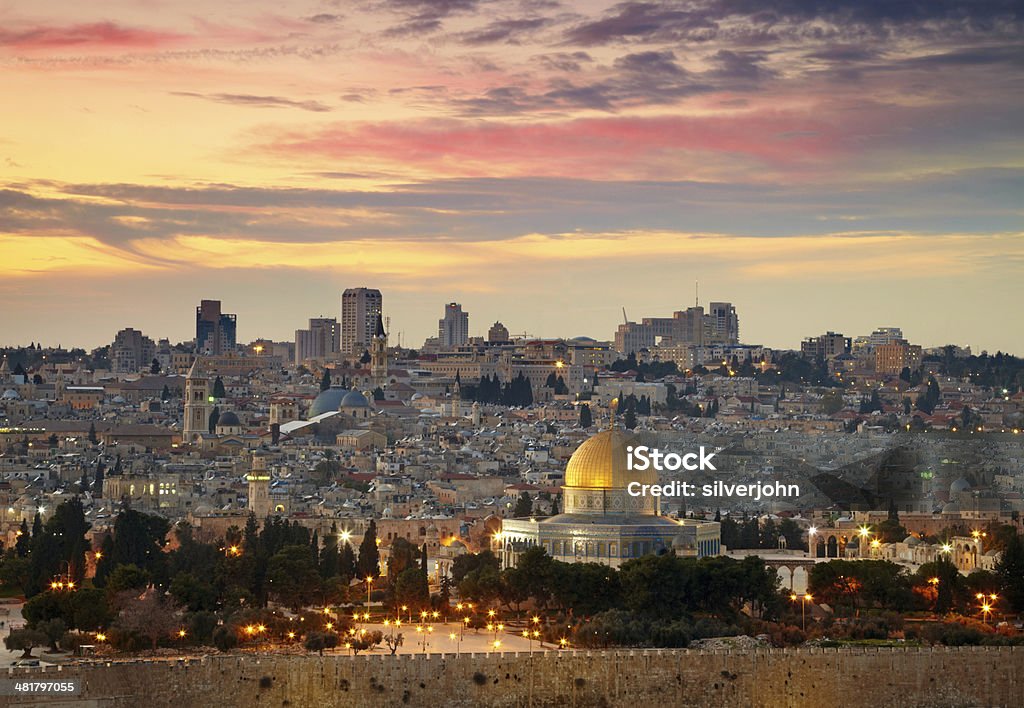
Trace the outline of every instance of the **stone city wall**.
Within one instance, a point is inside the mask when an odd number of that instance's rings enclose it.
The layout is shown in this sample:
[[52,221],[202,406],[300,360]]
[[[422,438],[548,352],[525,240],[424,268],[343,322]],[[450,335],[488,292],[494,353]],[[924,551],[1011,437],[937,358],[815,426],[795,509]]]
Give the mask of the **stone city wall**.
[[632,708],[639,706],[712,706],[819,707],[824,705],[925,707],[1024,706],[1024,647],[968,647],[925,649],[907,648],[790,649],[742,651],[654,650],[496,654],[365,656],[213,656],[185,661],[131,661],[39,669],[11,669],[6,677],[56,681],[78,676],[85,684],[82,693],[74,698],[0,698],[0,706],[70,706],[172,708],[227,706],[351,706],[358,708],[411,705],[436,707],[601,706]]

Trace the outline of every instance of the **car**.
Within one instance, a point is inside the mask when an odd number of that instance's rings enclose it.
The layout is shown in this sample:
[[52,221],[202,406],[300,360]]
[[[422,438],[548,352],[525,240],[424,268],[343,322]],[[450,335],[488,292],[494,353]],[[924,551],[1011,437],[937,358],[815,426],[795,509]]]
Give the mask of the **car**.
[[39,667],[41,662],[37,659],[20,659],[12,663],[12,667]]

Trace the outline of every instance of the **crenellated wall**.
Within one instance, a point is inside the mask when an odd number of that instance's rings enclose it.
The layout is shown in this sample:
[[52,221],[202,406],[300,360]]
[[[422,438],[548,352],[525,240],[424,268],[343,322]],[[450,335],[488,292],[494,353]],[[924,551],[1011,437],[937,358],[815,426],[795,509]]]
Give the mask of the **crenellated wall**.
[[64,703],[48,698],[0,699],[0,705],[174,708],[218,706],[350,706],[361,708],[402,705],[439,707],[596,706],[622,707],[731,706],[817,708],[823,706],[988,707],[1024,705],[1024,647],[967,647],[922,649],[813,649],[730,651],[653,650],[484,655],[314,656],[219,656],[172,662],[145,661],[69,666],[61,670],[12,670],[6,678],[30,677],[35,680],[56,680],[76,676],[85,681],[82,694]]

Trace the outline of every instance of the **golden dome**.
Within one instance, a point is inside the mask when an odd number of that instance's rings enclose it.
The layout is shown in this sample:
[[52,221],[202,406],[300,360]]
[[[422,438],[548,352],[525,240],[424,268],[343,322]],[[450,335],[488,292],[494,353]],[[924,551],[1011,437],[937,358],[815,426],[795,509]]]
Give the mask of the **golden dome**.
[[652,468],[645,471],[630,471],[627,466],[627,446],[635,443],[635,435],[617,429],[613,429],[600,432],[582,443],[572,455],[566,467],[564,487],[599,489],[625,489],[629,483],[634,481],[644,484],[658,484],[657,474]]

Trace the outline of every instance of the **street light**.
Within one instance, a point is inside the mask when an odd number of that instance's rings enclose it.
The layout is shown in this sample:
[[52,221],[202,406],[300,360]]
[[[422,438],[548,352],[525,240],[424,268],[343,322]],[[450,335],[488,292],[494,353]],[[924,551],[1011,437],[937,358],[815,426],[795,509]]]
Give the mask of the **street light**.
[[[812,601],[813,597],[808,593],[806,593],[799,597],[801,604],[802,630],[806,634],[806,603]],[[794,593],[790,595],[790,600],[794,602],[798,599],[798,595]]]
[[992,612],[993,606],[998,597],[996,593],[992,593],[988,594],[984,593],[978,593],[976,597],[979,601],[981,611],[983,615],[983,622],[987,624],[988,616]]

